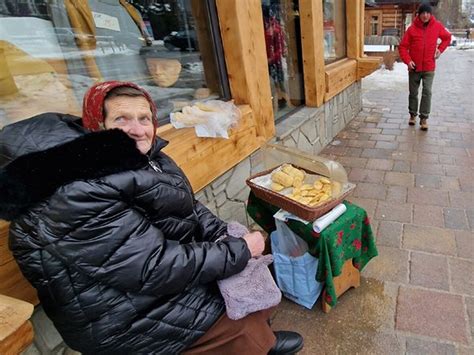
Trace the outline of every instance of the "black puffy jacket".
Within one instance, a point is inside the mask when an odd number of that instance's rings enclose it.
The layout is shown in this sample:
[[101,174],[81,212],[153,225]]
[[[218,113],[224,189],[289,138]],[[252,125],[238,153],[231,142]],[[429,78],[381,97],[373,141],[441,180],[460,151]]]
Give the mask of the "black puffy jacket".
[[244,240],[229,237],[216,241],[225,231],[226,225],[194,198],[190,185],[180,169],[161,150],[167,143],[158,138],[148,158],[136,149],[135,142],[119,129],[88,134],[83,130],[75,117],[49,113],[5,127],[0,133],[0,217],[10,220],[10,247],[24,275],[35,287],[45,311],[70,347],[86,354],[139,354],[177,354],[201,337],[226,310],[215,281],[237,273],[245,267],[251,256]]

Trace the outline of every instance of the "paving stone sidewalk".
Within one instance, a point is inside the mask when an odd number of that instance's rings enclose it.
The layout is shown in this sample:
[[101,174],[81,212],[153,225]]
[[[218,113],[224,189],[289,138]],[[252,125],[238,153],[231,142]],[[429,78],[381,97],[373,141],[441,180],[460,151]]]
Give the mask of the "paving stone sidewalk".
[[305,348],[299,354],[474,354],[474,139],[473,80],[474,52],[448,49],[439,60],[433,90],[432,111],[427,132],[420,131],[418,123],[415,127],[407,126],[408,82],[385,89],[370,77],[363,80],[364,99],[363,110],[335,139],[321,154],[338,161],[348,170],[350,181],[358,185],[350,200],[367,210],[377,237],[379,256],[370,262],[362,274],[361,287],[350,290],[341,297],[337,306],[328,314],[322,313],[319,302],[311,311],[285,300],[275,314],[272,326],[276,329],[289,329],[299,331],[305,337]]

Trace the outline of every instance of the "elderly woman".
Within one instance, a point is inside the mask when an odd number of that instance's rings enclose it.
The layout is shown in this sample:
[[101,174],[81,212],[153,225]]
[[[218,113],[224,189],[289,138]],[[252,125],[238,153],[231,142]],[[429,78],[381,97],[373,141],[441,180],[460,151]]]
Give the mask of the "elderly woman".
[[46,113],[5,127],[0,134],[0,218],[10,220],[10,247],[23,273],[36,289],[43,308],[70,347],[85,354],[140,353],[237,354],[294,353],[302,347],[302,338],[294,332],[272,332],[268,324],[269,311],[256,312],[236,322],[225,316],[225,306],[215,282],[240,272],[251,257],[262,254],[264,243],[260,232],[251,233],[240,239],[225,237],[226,225],[195,199],[189,182],[174,162],[161,151],[167,143],[156,136],[156,108],[148,93],[133,83],[105,82],[93,86],[85,95],[82,119],[64,114]]

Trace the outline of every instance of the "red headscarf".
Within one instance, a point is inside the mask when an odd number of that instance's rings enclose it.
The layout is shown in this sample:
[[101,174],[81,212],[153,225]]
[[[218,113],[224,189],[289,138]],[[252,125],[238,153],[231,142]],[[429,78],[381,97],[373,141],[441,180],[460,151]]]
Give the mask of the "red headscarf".
[[83,126],[92,131],[105,130],[104,123],[105,118],[103,114],[104,102],[106,95],[113,89],[119,87],[129,87],[134,88],[142,92],[144,96],[149,102],[153,117],[153,124],[156,131],[157,126],[158,126],[156,113],[157,109],[149,93],[139,86],[131,82],[111,81],[106,81],[93,85],[86,93],[83,100],[83,111],[82,118]]

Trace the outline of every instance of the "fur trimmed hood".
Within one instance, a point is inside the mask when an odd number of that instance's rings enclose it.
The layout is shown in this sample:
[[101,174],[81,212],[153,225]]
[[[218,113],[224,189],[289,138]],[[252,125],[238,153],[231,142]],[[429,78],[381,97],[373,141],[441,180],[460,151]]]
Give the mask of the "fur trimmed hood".
[[[57,116],[51,121],[54,126],[49,128],[50,132],[41,132],[36,124],[38,117],[26,121],[17,124],[24,131],[31,132],[26,136],[19,135],[17,130],[9,129],[16,124],[5,127],[0,133],[0,170],[0,218],[8,220],[15,219],[33,205],[52,195],[57,188],[76,180],[83,180],[92,179],[128,170],[143,168],[148,162],[148,157],[140,153],[136,146],[135,141],[119,130],[110,130],[90,133],[71,127],[71,116],[58,120]],[[41,123],[42,127],[47,128],[50,117],[46,117],[46,122]],[[39,138],[43,139],[41,146],[33,140]],[[58,126],[62,128],[57,131],[50,131]],[[62,139],[67,143],[55,144]],[[31,128],[25,130],[25,126]],[[157,144],[161,147],[165,144]]]

